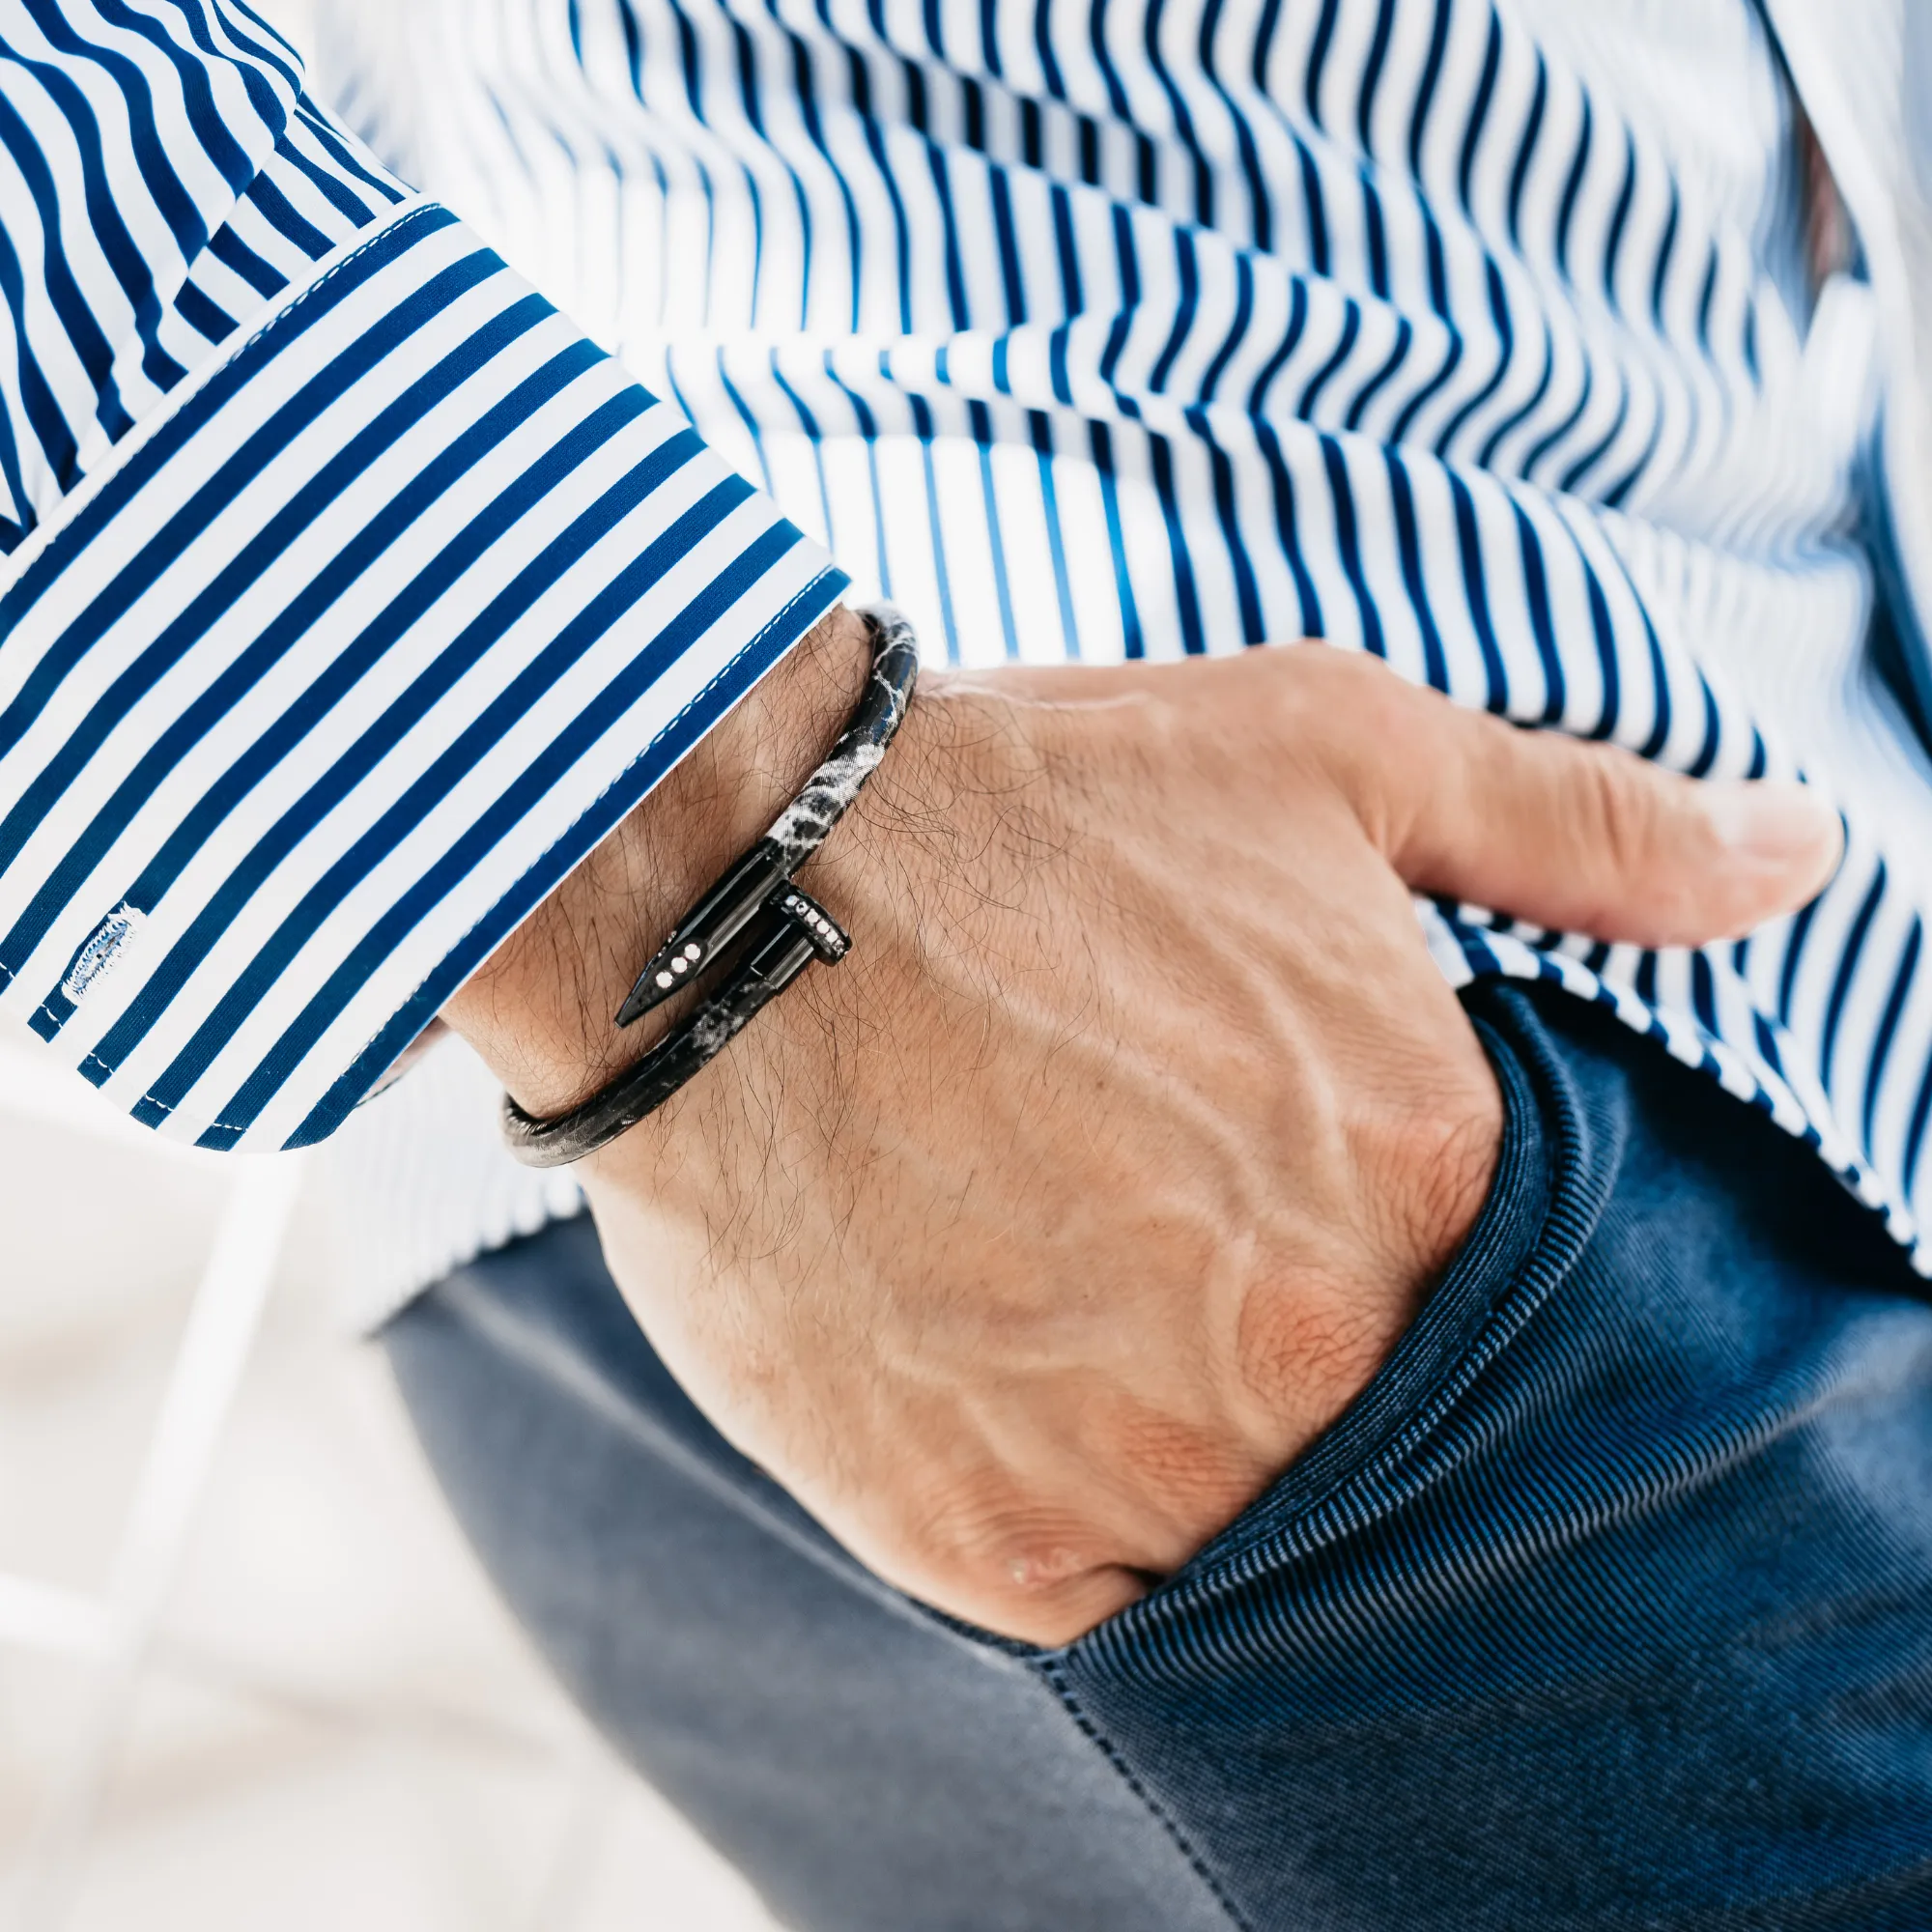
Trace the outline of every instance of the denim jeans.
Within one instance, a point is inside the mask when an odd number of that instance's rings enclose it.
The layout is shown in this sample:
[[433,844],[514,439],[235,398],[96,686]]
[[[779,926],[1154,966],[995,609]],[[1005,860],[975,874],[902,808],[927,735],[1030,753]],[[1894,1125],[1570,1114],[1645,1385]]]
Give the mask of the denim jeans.
[[1042,1652],[970,1632],[906,1602],[853,1561],[772,1481],[729,1449],[684,1398],[627,1316],[583,1223],[556,1228],[453,1275],[391,1324],[387,1345],[432,1459],[490,1570],[564,1681],[609,1735],[755,1882],[784,1922],[815,1932],[1478,1932],[1478,1928],[1932,1928],[1932,1303],[1873,1220],[1801,1145],[1601,1013],[1557,995],[1489,986],[1467,996],[1507,1098],[1506,1139],[1494,1190],[1464,1251],[1377,1378],[1334,1429],[1193,1560],[1142,1603],[1064,1649]]

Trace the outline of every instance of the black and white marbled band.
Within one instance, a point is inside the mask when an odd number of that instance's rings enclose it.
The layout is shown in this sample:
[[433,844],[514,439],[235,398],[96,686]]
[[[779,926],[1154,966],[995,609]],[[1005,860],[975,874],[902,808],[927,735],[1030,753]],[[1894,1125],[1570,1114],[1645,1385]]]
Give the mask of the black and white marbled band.
[[770,830],[687,912],[644,967],[615,1017],[622,1028],[706,977],[737,948],[737,962],[720,986],[633,1066],[566,1114],[542,1121],[504,1096],[502,1129],[510,1151],[527,1166],[550,1167],[573,1163],[613,1140],[657,1108],[715,1056],[815,957],[837,963],[851,942],[828,913],[792,882],[792,876],[817,849],[876,768],[904,716],[917,680],[919,648],[911,624],[891,606],[874,606],[862,612],[870,627],[873,656],[866,690],[844,732]]

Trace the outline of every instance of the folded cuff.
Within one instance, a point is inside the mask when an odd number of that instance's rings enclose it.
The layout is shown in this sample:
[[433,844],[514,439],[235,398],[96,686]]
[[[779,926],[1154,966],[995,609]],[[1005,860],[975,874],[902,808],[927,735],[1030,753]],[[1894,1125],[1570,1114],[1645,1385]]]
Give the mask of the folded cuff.
[[224,1150],[299,1147],[328,1134],[451,992],[837,598],[845,581],[775,509],[439,206],[414,201],[330,256],[135,432],[9,563],[0,612],[0,1000],[120,1107],[171,1136]]

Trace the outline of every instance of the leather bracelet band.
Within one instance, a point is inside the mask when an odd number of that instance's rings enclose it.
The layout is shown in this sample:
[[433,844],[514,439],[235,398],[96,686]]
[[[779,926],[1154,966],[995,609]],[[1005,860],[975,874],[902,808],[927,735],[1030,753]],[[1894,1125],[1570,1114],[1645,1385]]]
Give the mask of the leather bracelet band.
[[816,957],[836,964],[851,949],[848,936],[791,878],[824,840],[877,766],[905,714],[918,675],[918,643],[910,623],[891,606],[877,606],[861,612],[871,628],[873,656],[867,686],[843,734],[769,831],[687,912],[644,967],[614,1019],[623,1028],[710,973],[738,947],[737,962],[721,986],[634,1065],[569,1112],[546,1121],[530,1115],[505,1095],[501,1128],[510,1151],[527,1166],[554,1167],[580,1160],[637,1124],[696,1074]]

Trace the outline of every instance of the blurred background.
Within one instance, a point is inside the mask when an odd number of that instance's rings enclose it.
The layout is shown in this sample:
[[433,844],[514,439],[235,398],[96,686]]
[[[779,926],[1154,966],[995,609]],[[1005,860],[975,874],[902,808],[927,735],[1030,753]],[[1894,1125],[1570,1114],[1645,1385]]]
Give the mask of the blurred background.
[[608,1752],[551,1683],[449,1520],[378,1350],[344,1325],[340,1250],[320,1168],[298,1158],[234,1159],[175,1149],[124,1121],[19,1032],[0,1031],[0,1932],[771,1932],[750,1889]]

